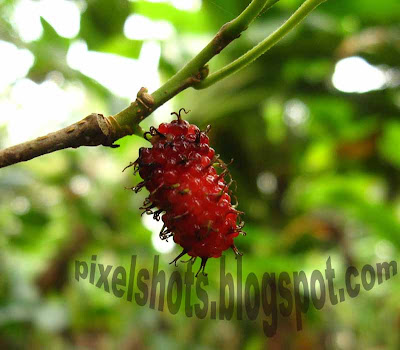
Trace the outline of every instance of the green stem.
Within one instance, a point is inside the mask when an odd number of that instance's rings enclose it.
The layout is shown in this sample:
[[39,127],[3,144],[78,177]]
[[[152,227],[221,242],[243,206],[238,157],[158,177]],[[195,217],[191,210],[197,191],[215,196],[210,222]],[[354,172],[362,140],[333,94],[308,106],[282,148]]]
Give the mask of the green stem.
[[247,28],[257,17],[260,13],[271,7],[280,0],[263,0],[259,1],[257,0],[253,0],[248,6],[239,16],[232,21],[226,24],[222,28],[223,31],[225,26],[225,31],[227,35],[231,35],[234,39],[242,32],[247,29]]
[[262,14],[266,12],[268,10],[280,0],[268,0],[263,9],[261,13]]
[[242,69],[251,63],[267,51],[278,42],[297,25],[312,11],[319,5],[327,0],[306,0],[298,10],[279,28],[256,46],[239,58],[218,71],[212,74],[204,80],[193,86],[196,89],[204,89],[214,84],[228,76]]
[[210,60],[241,34],[260,13],[267,8],[269,8],[279,0],[253,0],[241,14],[233,20],[225,24],[219,31],[210,43],[197,55],[163,85],[157,90],[151,94],[154,100],[150,109],[143,108],[143,106],[132,104],[128,107],[114,116],[121,126],[128,125],[137,125],[157,108],[159,107],[179,93],[189,87],[201,82],[208,74],[208,68],[206,65]]

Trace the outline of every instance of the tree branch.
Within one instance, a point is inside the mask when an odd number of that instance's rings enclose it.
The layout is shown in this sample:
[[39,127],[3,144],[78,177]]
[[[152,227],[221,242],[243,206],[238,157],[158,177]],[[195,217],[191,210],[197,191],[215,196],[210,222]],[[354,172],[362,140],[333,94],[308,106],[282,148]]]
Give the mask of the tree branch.
[[[243,12],[238,17],[222,26],[215,36],[205,48],[190,61],[179,71],[157,90],[150,95],[155,99],[149,112],[153,111],[175,96],[180,92],[202,81],[208,76],[209,70],[207,64],[212,58],[218,54],[235,39],[239,37],[242,32],[247,29],[253,20],[264,10],[266,6],[272,2],[276,3],[276,0],[253,0]],[[116,119],[122,117],[129,120],[133,118],[135,122],[140,123],[148,115],[142,115],[138,120],[136,117],[135,105],[131,105],[116,115]]]
[[3,167],[20,162],[29,160],[41,155],[70,147],[75,148],[83,145],[88,146],[97,146],[99,145],[112,146],[113,134],[113,130],[111,126],[103,116],[99,114],[91,114],[79,122],[63,129],[24,143],[0,151],[0,167]]
[[[101,114],[93,113],[78,122],[60,130],[24,143],[1,150],[0,151],[0,168],[21,162],[30,160],[39,156],[59,150],[70,148],[77,148],[83,146],[99,146],[101,145],[113,148],[119,147],[113,143],[126,135],[136,134],[142,136],[143,132],[138,123],[130,123],[129,119],[122,116],[117,118],[116,116],[105,117]],[[143,88],[138,93],[136,101],[132,104],[139,115],[151,106],[152,102],[152,97],[147,93],[147,89]]]
[[268,0],[263,9],[261,13],[259,14],[261,15],[263,14],[278,2],[280,1],[278,0]]
[[194,86],[195,89],[203,89],[212,85],[230,75],[242,69],[253,62],[267,51],[278,42],[305,18],[309,13],[326,0],[306,0],[301,6],[285,23],[265,39],[252,49],[236,60],[218,71],[212,74],[206,79]]
[[218,32],[208,45],[162,86],[150,95],[146,88],[141,88],[137,95],[137,99],[125,109],[113,116],[105,117],[100,114],[92,114],[80,121],[66,128],[39,138],[0,151],[0,168],[31,159],[48,153],[67,148],[77,148],[81,146],[97,146],[101,145],[114,148],[119,146],[114,144],[118,139],[128,135],[144,135],[139,124],[156,109],[188,87],[205,88],[249,64],[273,45],[297,24],[313,9],[325,0],[307,0],[303,5],[285,24],[269,37],[236,61],[207,78],[209,73],[208,62],[234,40],[239,37],[258,16],[280,0],[252,0],[245,10],[236,18],[222,26]]

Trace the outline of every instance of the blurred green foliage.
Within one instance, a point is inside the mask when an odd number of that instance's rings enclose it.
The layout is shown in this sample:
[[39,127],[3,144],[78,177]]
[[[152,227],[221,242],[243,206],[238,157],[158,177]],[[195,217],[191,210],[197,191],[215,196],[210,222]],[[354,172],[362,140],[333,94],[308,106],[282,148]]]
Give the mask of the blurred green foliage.
[[[377,1],[328,0],[286,38],[248,68],[204,91],[187,90],[176,97],[168,107],[177,110],[181,107],[191,109],[188,119],[202,128],[212,124],[210,135],[213,146],[225,161],[235,159],[230,169],[237,186],[239,209],[245,212],[247,237],[238,237],[237,246],[244,252],[243,273],[255,272],[260,278],[264,272],[324,270],[326,258],[331,257],[339,287],[344,278],[345,266],[399,260],[400,240],[400,160],[398,143],[400,139],[399,42],[400,3],[396,0]],[[121,300],[83,281],[73,280],[75,259],[89,261],[94,253],[103,264],[130,266],[130,255],[138,255],[138,265],[151,269],[154,254],[160,254],[160,267],[170,275],[176,268],[168,264],[179,251],[178,247],[171,253],[161,254],[153,248],[150,230],[143,225],[139,210],[146,193],[135,194],[125,189],[139,182],[139,178],[121,170],[137,157],[139,147],[147,145],[143,139],[134,136],[121,140],[119,149],[81,149],[58,152],[0,171],[0,349],[188,349],[393,349],[399,349],[400,281],[394,278],[355,298],[335,306],[327,305],[320,311],[312,310],[303,318],[304,330],[296,332],[294,317],[279,319],[277,336],[269,339],[263,335],[261,317],[255,321],[222,321],[187,318],[183,311],[174,316]],[[67,64],[67,52],[73,41],[84,40],[90,50],[138,58],[143,41],[127,39],[123,34],[124,23],[131,13],[170,22],[176,31],[171,38],[161,41],[159,72],[164,82],[194,54],[188,42],[203,43],[247,5],[247,0],[203,0],[200,11],[186,12],[164,2],[113,0],[77,0],[82,9],[80,31],[76,38],[62,38],[47,21],[42,19],[43,34],[37,41],[23,42],[10,19],[17,2],[2,0],[0,4],[0,38],[32,52],[36,60],[26,77],[36,82],[46,81],[50,72],[59,71],[67,82],[79,83],[90,98],[83,113],[94,111],[113,114],[129,103]],[[345,93],[335,88],[331,80],[337,61],[350,56],[361,56],[371,64],[384,68],[391,80],[384,87],[364,93]],[[233,60],[267,35],[301,4],[301,0],[281,0],[273,9],[264,14],[237,40],[211,62],[210,69],[214,70]],[[213,258],[207,265],[210,298],[218,295],[219,261]],[[229,269],[235,274],[233,254],[226,252]],[[162,109],[167,121],[172,110]],[[143,123],[148,126],[156,122],[154,117]],[[177,269],[183,272],[187,266],[179,264]],[[82,116],[70,116],[74,122]]]

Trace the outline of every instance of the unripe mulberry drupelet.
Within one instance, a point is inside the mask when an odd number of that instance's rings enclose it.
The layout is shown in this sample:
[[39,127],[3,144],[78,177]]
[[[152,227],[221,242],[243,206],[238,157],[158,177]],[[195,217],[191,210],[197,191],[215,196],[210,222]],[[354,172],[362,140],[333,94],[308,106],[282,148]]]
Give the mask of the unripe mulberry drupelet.
[[[160,239],[166,239],[173,237],[174,242],[182,246],[183,250],[181,254],[170,263],[175,263],[183,255],[188,254],[192,263],[197,256],[202,259],[199,271],[203,272],[207,259],[212,257],[219,258],[224,251],[231,247],[236,254],[240,254],[234,244],[234,240],[241,232],[244,224],[240,220],[240,212],[232,205],[229,187],[233,182],[225,183],[225,177],[230,176],[225,163],[221,161],[209,144],[209,139],[207,135],[209,128],[203,132],[196,126],[189,123],[181,118],[181,112],[186,110],[182,109],[178,113],[174,113],[178,118],[170,123],[163,123],[157,128],[151,127],[149,132],[145,133],[145,138],[151,142],[152,147],[139,149],[139,158],[129,165],[135,167],[144,181],[131,189],[138,193],[145,186],[150,194],[146,199],[143,207],[144,213],[151,214],[157,220],[162,219],[164,225],[160,233]],[[215,166],[219,166],[222,170],[217,174]]]

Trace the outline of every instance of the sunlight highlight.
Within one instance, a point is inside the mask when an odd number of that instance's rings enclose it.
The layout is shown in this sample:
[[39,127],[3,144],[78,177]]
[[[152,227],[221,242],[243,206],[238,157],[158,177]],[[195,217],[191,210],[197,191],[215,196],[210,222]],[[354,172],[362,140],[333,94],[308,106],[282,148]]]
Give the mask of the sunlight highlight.
[[343,59],[337,62],[334,73],[332,77],[332,82],[336,89],[344,92],[353,93],[365,93],[374,90],[378,90],[384,88],[389,80],[386,73],[381,69],[369,64],[367,61],[360,57],[355,56]]
[[297,99],[292,99],[288,101],[287,101],[284,106],[284,120],[286,124],[292,127],[295,127],[305,123],[309,116],[309,110],[307,106],[301,101]]
[[118,96],[132,99],[142,86],[146,86],[151,90],[158,87],[160,83],[158,72],[158,65],[161,52],[160,45],[156,42],[147,42],[143,44],[140,55],[138,60],[128,58],[113,54],[103,53],[88,50],[86,43],[81,41],[71,44],[67,56],[67,63],[73,68],[94,79]]
[[43,29],[40,21],[40,17],[43,17],[55,30],[60,36],[68,38],[73,38],[79,33],[80,27],[80,12],[78,7],[75,2],[64,0],[43,0],[39,1],[27,0],[21,0],[17,2],[13,15],[12,21],[18,33],[23,41],[30,42],[38,39],[42,36]]
[[174,33],[174,28],[168,21],[162,20],[158,21],[154,21],[144,16],[135,14],[129,16],[125,22],[124,27],[124,33],[127,38],[134,40],[164,40],[170,38]]
[[153,247],[157,251],[161,253],[170,253],[174,248],[174,244],[172,236],[168,241],[160,239],[159,234],[163,226],[163,222],[154,220],[151,215],[142,215],[142,222],[145,227],[153,233],[151,238]]
[[[175,7],[176,9],[184,11],[192,12],[196,12],[200,10],[202,5],[202,0],[147,0],[148,2],[157,3],[168,3]],[[133,2],[137,2],[142,1],[144,0],[130,0]]]
[[85,100],[84,92],[78,86],[70,85],[64,88],[57,85],[54,81],[46,80],[42,83],[38,84],[29,79],[22,79],[17,81],[11,89],[10,93],[5,95],[0,98],[0,125],[7,125],[7,138],[2,141],[5,147],[20,143],[66,126],[68,119],[73,116],[75,111],[81,108]]
[[18,79],[24,77],[32,66],[34,62],[34,56],[29,50],[25,49],[19,49],[13,44],[4,41],[0,41],[0,53],[2,65],[1,63],[0,68],[0,93],[4,91],[9,85],[13,83]]
[[193,12],[199,11],[201,8],[202,3],[201,0],[170,0],[170,3],[176,8],[180,10],[188,11]]

